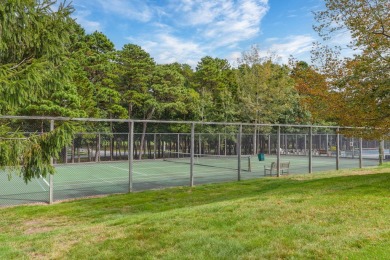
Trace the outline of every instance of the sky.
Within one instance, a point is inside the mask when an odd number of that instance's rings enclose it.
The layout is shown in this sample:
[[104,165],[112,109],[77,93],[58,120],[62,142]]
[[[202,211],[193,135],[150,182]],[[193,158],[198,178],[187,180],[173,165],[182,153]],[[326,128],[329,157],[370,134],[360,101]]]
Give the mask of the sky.
[[96,31],[104,33],[114,44],[119,51],[126,44],[135,44],[140,46],[152,56],[157,63],[162,64],[176,62],[190,64],[193,68],[203,57],[208,56],[227,59],[233,66],[244,51],[250,51],[251,46],[257,46],[263,55],[272,53],[278,56],[283,64],[287,62],[290,55],[300,60],[304,60],[310,63],[310,52],[313,42],[319,40],[318,34],[311,28],[315,22],[313,11],[324,10],[324,0],[319,0],[108,0],[72,0],[75,11],[72,16],[89,33]]

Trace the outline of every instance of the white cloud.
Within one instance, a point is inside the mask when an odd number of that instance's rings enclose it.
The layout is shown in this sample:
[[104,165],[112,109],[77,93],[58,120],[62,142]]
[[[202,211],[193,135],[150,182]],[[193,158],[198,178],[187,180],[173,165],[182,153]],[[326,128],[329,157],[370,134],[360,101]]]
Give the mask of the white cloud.
[[140,44],[156,61],[158,63],[170,63],[177,62],[186,63],[194,67],[201,58],[206,55],[203,49],[200,45],[195,42],[178,38],[173,36],[169,34],[160,33],[155,35],[152,40],[145,41],[141,41]]
[[345,46],[350,44],[352,40],[351,34],[350,31],[346,30],[346,31],[338,33],[332,36],[330,43],[330,44],[340,46]]
[[267,51],[273,53],[279,57],[283,63],[287,63],[289,56],[291,55],[295,57],[300,58],[304,57],[307,58],[310,56],[310,52],[312,48],[312,45],[315,40],[315,38],[309,35],[294,35],[281,39],[272,39],[272,43],[270,46],[266,46]]
[[256,36],[260,33],[260,24],[262,19],[269,9],[268,1],[260,0],[240,0],[236,1],[230,0],[218,0],[214,1],[199,0],[190,2],[185,2],[178,10],[178,12],[182,12],[182,18],[179,20],[187,26],[197,26],[198,32],[198,37],[210,42],[215,48],[230,45],[250,39]]
[[[158,22],[150,23],[148,29],[148,34],[144,33],[137,35],[132,35],[127,38],[144,48],[160,63],[166,63],[175,61],[188,63],[193,66],[205,55],[212,55],[217,52],[222,56],[229,56],[226,50],[232,51],[236,51],[240,43],[257,37],[260,33],[260,29],[261,21],[269,9],[268,0],[175,0],[162,7],[150,6],[144,10],[159,10],[154,14],[158,15]],[[124,9],[123,5],[120,9]]]
[[311,36],[307,35],[296,35],[294,36],[290,36],[284,39],[284,43],[274,43],[271,47],[270,49],[274,51],[281,52],[287,52],[293,54],[299,54],[303,52],[306,52],[311,49],[312,44],[314,40],[315,39]]
[[233,51],[235,52],[232,52],[225,57],[233,67],[237,67],[238,65],[238,60],[242,57],[242,53],[237,51]]
[[128,19],[135,20],[143,22],[147,22],[151,20],[153,16],[153,12],[146,3],[142,0],[134,0],[130,1],[124,0],[109,0],[111,1],[103,0],[97,0],[103,8],[105,12],[110,13],[110,15],[118,15],[124,17]]
[[90,11],[77,11],[73,16],[73,18],[75,18],[77,23],[81,25],[85,30],[87,33],[91,33],[95,31],[102,31],[102,26],[100,22],[96,21],[89,20],[88,17],[91,14]]

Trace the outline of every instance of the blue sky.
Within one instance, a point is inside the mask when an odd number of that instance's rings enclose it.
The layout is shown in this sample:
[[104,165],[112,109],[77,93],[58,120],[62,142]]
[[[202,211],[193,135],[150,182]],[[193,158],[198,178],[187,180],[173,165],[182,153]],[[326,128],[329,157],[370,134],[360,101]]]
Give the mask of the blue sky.
[[76,10],[72,16],[79,22],[88,34],[96,30],[104,33],[115,45],[116,49],[121,49],[124,44],[130,43],[139,45],[153,57],[157,63],[168,63],[175,62],[186,63],[195,67],[202,57],[209,56],[221,58],[229,60],[233,65],[242,52],[249,50],[252,45],[257,45],[265,56],[269,51],[274,53],[280,57],[282,62],[287,62],[289,55],[310,62],[310,52],[312,43],[319,38],[312,28],[314,21],[312,11],[324,10],[324,0],[318,0],[155,0],[73,0],[72,3]]

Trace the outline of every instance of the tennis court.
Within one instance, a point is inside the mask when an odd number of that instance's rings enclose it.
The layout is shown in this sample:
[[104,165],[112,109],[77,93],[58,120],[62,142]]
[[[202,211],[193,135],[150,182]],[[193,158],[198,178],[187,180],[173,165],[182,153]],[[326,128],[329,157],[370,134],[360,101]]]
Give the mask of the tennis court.
[[[81,163],[55,165],[57,171],[53,178],[53,197],[54,201],[117,193],[125,193],[129,191],[129,164],[127,160],[117,162]],[[177,158],[177,160],[167,161],[162,159],[134,161],[133,166],[132,187],[134,191],[138,191],[178,186],[190,186],[190,167],[188,158]],[[49,199],[49,180],[44,178],[34,179],[26,185],[21,178],[13,175],[10,181],[5,173],[0,173],[0,206],[33,203],[47,203]],[[205,161],[194,158],[194,185],[234,181],[238,180],[237,167],[237,157],[217,158]],[[242,156],[241,161],[241,179],[264,178],[264,165],[268,166],[277,159],[275,155],[266,155],[265,161],[260,161],[254,156]],[[290,174],[297,174],[308,173],[309,158],[304,156],[282,156],[280,161],[290,161]],[[313,172],[332,170],[336,168],[336,159],[332,157],[312,157],[312,168]],[[358,159],[340,158],[339,165],[340,169],[360,167]],[[378,160],[366,159],[362,161],[364,167],[378,165]]]

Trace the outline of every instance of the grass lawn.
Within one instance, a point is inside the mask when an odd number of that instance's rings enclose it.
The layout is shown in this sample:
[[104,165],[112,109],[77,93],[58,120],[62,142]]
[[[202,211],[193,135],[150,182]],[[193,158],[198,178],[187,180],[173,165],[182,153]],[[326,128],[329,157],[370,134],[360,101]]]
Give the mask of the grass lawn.
[[365,169],[290,176],[202,186],[191,188],[187,187],[79,200],[49,205],[20,206],[0,209],[0,259],[42,258],[59,259],[69,258],[78,259],[152,259],[156,258],[169,259],[280,259],[284,258],[313,259],[332,259],[336,258],[361,259],[381,259],[390,257],[390,164],[381,167]]

